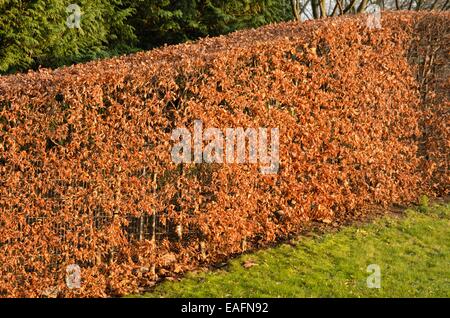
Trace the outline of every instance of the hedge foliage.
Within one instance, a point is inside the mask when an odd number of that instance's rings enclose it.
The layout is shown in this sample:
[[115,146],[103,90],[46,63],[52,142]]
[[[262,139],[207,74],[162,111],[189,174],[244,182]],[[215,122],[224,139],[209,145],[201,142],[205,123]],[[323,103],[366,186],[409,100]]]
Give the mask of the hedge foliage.
[[[42,69],[37,72],[0,77],[0,296],[106,296],[135,292],[163,277],[222,260],[232,254],[288,237],[314,221],[330,223],[358,218],[373,205],[413,202],[421,194],[448,195],[449,123],[449,13],[383,13],[381,29],[367,29],[366,16],[344,17],[300,23],[284,23],[136,54],[54,70]],[[256,164],[174,164],[171,159],[171,131],[177,127],[192,128],[195,119],[201,119],[205,127],[280,127],[280,169],[277,175],[261,175]],[[68,289],[65,282],[66,269],[71,263],[81,266],[81,289]]]

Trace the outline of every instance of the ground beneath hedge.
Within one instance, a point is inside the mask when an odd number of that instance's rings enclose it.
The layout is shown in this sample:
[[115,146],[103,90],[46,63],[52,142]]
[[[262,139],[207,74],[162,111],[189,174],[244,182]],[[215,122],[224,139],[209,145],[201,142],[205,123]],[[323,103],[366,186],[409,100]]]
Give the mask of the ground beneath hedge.
[[[436,204],[429,208],[426,203],[416,208],[378,218],[368,223],[345,226],[332,233],[319,234],[317,231],[301,237],[289,243],[243,255],[232,260],[220,269],[194,272],[179,281],[166,281],[157,285],[151,292],[135,297],[450,297],[450,203]],[[377,264],[380,269],[380,288],[367,288],[367,278],[375,272],[367,272],[369,264]]]

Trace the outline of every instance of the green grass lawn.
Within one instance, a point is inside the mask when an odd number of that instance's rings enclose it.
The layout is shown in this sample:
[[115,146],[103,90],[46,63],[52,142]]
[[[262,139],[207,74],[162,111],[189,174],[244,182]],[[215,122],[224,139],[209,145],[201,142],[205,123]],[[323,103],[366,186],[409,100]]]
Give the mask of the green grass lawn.
[[[167,281],[157,286],[153,291],[139,297],[450,297],[450,204],[429,207],[421,206],[417,211],[409,210],[401,217],[388,216],[359,227],[354,226],[342,228],[339,232],[299,238],[294,245],[285,244],[272,248],[241,256],[231,261],[224,269],[190,274],[180,281]],[[367,277],[372,273],[366,272],[369,264],[379,264],[381,275],[381,288],[367,288]]]

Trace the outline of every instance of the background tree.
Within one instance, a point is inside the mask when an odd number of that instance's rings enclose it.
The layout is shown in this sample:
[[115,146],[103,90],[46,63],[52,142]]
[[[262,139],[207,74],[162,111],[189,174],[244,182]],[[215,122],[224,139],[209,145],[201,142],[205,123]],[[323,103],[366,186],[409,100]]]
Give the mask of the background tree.
[[449,0],[290,0],[292,13],[293,17],[300,21],[308,19],[316,19],[330,16],[334,16],[346,14],[353,14],[365,12],[368,6],[374,4],[379,5],[382,10],[448,10],[450,7]]
[[[39,67],[53,67],[152,48],[165,44],[173,44],[209,35],[213,36],[228,33],[239,29],[257,27],[270,23],[293,19],[302,20],[323,18],[336,15],[363,13],[370,4],[377,4],[384,10],[449,10],[449,0],[76,0],[0,0],[0,73],[9,73]],[[72,3],[78,4],[82,9],[81,29],[71,29],[66,26],[67,13],[65,8]]]
[[37,0],[33,1],[19,0],[3,0],[0,4],[0,72],[12,72],[37,67],[41,65],[55,67],[66,64],[73,63],[130,51],[136,41],[133,29],[127,22],[127,18],[133,13],[133,9],[124,7],[121,0],[77,0],[77,4],[81,7],[82,11],[80,29],[67,27],[66,22],[69,15],[66,11],[67,6],[74,1],[62,0]]
[[129,23],[135,28],[140,47],[146,49],[166,43],[176,43],[208,35],[214,35],[225,34],[242,28],[257,27],[268,23],[291,19],[292,15],[289,5],[289,0],[181,0],[129,0],[125,3],[137,12],[129,19]]

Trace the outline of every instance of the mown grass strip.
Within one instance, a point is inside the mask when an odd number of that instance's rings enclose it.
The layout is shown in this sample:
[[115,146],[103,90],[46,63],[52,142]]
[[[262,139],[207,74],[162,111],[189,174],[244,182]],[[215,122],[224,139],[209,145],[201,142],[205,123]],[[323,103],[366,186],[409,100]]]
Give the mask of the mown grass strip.
[[[136,297],[450,297],[450,204],[429,206],[422,206],[416,210],[407,210],[403,218],[388,216],[359,227],[354,226],[346,227],[338,232],[312,237],[299,238],[294,246],[286,244],[242,256],[230,261],[226,269],[197,273],[191,273],[180,281],[168,281],[158,285],[152,292]],[[381,267],[381,288],[367,288],[367,266],[374,263]]]

